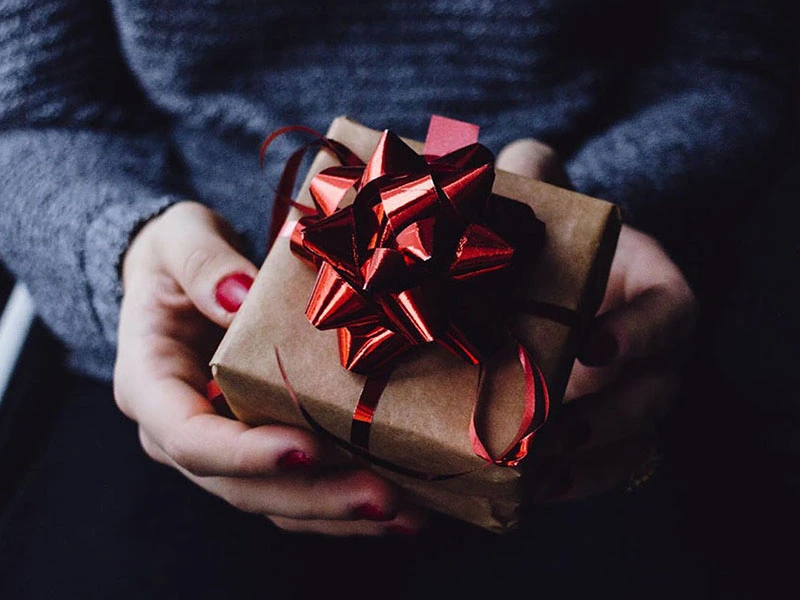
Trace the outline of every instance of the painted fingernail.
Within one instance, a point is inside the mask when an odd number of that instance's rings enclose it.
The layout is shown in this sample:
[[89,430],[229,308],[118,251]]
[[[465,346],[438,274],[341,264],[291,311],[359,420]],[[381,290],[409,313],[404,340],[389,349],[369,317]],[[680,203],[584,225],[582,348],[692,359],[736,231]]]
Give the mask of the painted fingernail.
[[286,453],[277,460],[277,465],[280,469],[288,471],[298,470],[310,466],[314,460],[311,457],[301,450],[293,450]]
[[352,512],[353,516],[358,519],[363,519],[377,521],[388,520],[390,517],[382,510],[378,507],[372,504],[363,504],[354,508]]
[[613,361],[617,356],[619,352],[619,344],[615,336],[603,328],[598,328],[591,332],[583,349],[580,361],[589,366],[598,366],[605,365]]
[[387,535],[403,536],[407,537],[411,536],[416,535],[417,532],[415,530],[403,525],[399,525],[391,525],[386,527],[384,531]]
[[216,300],[221,307],[228,312],[232,313],[238,310],[247,294],[254,281],[252,277],[244,273],[234,273],[223,278],[218,284],[216,288]]

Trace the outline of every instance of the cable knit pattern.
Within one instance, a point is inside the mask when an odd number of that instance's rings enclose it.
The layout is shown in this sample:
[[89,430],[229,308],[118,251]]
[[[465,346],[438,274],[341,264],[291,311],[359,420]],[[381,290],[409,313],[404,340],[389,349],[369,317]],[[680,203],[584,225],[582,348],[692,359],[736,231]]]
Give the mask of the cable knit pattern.
[[788,114],[786,25],[765,3],[752,0],[641,3],[633,0],[360,0],[268,0],[171,0],[6,0],[0,7],[0,229],[0,256],[32,290],[42,317],[72,350],[72,362],[81,372],[110,377],[120,296],[118,266],[130,237],[139,225],[183,196],[197,199],[222,212],[251,243],[253,260],[261,260],[270,211],[267,178],[274,176],[283,156],[278,148],[265,175],[257,167],[257,145],[277,125],[301,123],[323,130],[334,116],[346,113],[372,126],[392,128],[422,138],[429,114],[440,113],[482,124],[482,140],[495,151],[514,138],[533,136],[553,145],[564,159],[576,188],[621,203],[635,224],[656,230],[667,206],[697,200],[697,189],[732,190],[765,165]]

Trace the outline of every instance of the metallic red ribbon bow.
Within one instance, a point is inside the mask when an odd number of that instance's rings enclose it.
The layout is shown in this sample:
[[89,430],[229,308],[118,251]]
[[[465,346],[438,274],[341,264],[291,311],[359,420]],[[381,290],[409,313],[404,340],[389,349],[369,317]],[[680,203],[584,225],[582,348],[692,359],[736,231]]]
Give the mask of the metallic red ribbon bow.
[[[477,344],[466,332],[470,325],[475,329],[475,302],[463,298],[474,295],[489,274],[509,267],[515,250],[480,219],[486,214],[494,177],[492,154],[477,142],[439,158],[428,160],[417,154],[394,134],[386,130],[367,165],[331,167],[314,176],[309,187],[318,213],[301,218],[292,236],[292,249],[301,257],[320,266],[318,277],[305,312],[311,323],[320,330],[338,328],[341,365],[361,374],[374,372],[415,345],[434,342],[476,365],[482,358]],[[466,307],[473,304],[471,316]]]

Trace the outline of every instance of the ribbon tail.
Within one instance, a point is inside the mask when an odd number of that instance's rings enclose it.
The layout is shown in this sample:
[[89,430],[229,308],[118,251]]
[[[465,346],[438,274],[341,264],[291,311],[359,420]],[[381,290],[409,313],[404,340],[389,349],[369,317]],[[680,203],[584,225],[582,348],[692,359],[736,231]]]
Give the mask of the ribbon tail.
[[335,156],[339,162],[346,166],[362,166],[363,162],[355,154],[342,144],[330,139],[308,127],[296,125],[283,127],[276,130],[262,143],[259,155],[259,164],[263,168],[266,151],[277,138],[290,133],[300,132],[310,134],[318,140],[305,145],[297,150],[287,159],[275,192],[271,222],[268,238],[267,251],[271,248],[278,237],[291,207],[297,208],[305,215],[314,215],[318,212],[310,207],[297,203],[292,197],[299,170],[306,152],[313,147],[321,146]]
[[367,452],[369,448],[369,437],[375,410],[382,394],[391,376],[392,368],[386,368],[377,373],[368,377],[363,388],[354,412],[351,427],[351,443]]
[[280,235],[281,231],[288,216],[291,207],[295,207],[305,215],[313,215],[317,212],[309,207],[298,203],[292,199],[292,195],[299,170],[308,147],[304,147],[295,151],[286,162],[277,187],[275,193],[267,246],[268,251]]
[[268,148],[277,138],[289,133],[305,133],[313,136],[317,138],[317,143],[336,156],[336,157],[344,166],[363,166],[364,164],[358,156],[343,144],[334,140],[328,138],[315,130],[305,126],[299,125],[292,125],[282,127],[272,132],[261,145],[259,156],[260,166],[263,168],[264,157]]
[[[499,466],[512,467],[516,466],[527,456],[531,442],[539,428],[546,422],[550,408],[549,392],[543,375],[537,364],[532,359],[523,345],[518,343],[518,357],[525,376],[525,398],[523,412],[517,433],[507,447],[497,457],[493,457],[486,448],[477,431],[475,422],[476,418],[477,400],[474,406],[470,423],[470,436],[474,453],[486,461]],[[476,396],[480,393],[485,375],[483,365],[481,371],[478,382]]]

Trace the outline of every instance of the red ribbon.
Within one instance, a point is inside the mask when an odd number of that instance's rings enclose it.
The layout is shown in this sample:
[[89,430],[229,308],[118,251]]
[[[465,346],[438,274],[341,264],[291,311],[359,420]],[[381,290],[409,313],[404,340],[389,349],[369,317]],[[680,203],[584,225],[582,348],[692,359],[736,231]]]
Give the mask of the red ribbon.
[[[314,209],[294,202],[290,196],[306,146],[289,157],[277,190],[270,242],[283,230],[297,256],[320,270],[305,312],[310,322],[319,329],[338,329],[340,361],[345,368],[369,375],[353,416],[350,443],[339,440],[341,445],[389,469],[412,474],[407,470],[368,454],[370,427],[374,412],[391,372],[388,367],[395,358],[418,345],[434,343],[477,366],[482,364],[483,351],[495,341],[493,333],[502,329],[502,315],[517,310],[514,269],[522,263],[528,270],[543,237],[543,226],[527,205],[490,194],[494,179],[493,154],[477,142],[477,127],[440,117],[432,118],[424,157],[417,154],[393,133],[385,130],[370,160],[365,164],[340,143],[302,127],[277,129],[262,145],[261,158],[274,139],[290,131],[304,131],[317,137],[317,144],[335,155],[342,164],[322,171],[310,180]],[[544,377],[526,349],[518,343],[518,353],[526,383],[525,404],[517,435],[499,456],[491,456],[476,431],[474,410],[470,433],[474,452],[489,463],[514,467],[527,454],[529,443],[549,413],[549,397]],[[276,357],[288,391],[308,422],[318,430],[320,426],[300,403],[288,379],[276,347]],[[292,205],[304,214],[288,232],[284,222]],[[484,376],[482,365],[476,402]],[[456,476],[452,475],[423,476],[427,479]]]

